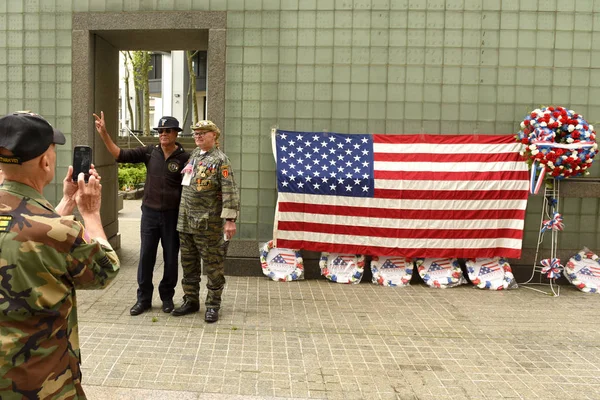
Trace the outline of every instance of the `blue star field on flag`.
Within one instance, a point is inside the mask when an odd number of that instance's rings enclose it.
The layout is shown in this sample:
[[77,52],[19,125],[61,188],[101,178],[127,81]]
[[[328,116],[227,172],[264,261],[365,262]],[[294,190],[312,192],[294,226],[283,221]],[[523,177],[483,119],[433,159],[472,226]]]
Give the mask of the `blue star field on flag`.
[[396,266],[390,259],[387,259],[381,267],[382,269],[389,268],[397,268],[397,264]]
[[284,258],[279,254],[274,257],[273,256],[272,262],[276,263],[287,264],[288,264]]
[[498,270],[499,268],[498,264],[494,267],[482,266],[480,269],[479,276],[484,275],[492,273]]
[[429,268],[428,271],[438,271],[444,269],[442,266],[436,263],[432,263]]
[[346,266],[347,264],[345,260],[341,257],[339,257],[339,256],[335,258],[332,263],[335,266]]
[[316,132],[307,134],[301,134],[297,132],[278,131],[276,138],[278,185],[278,191],[283,192],[360,197],[373,197],[374,188],[373,173],[373,145],[372,136],[367,134],[344,135],[333,133]]

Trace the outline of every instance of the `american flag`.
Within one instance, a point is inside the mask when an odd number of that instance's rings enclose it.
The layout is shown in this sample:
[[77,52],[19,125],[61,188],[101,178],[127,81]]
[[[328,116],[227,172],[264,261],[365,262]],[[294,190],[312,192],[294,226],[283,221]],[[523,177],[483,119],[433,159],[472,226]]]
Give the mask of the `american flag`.
[[492,273],[497,271],[500,270],[500,266],[499,266],[498,262],[494,261],[483,264],[480,268],[479,276],[480,274],[480,276]]
[[295,254],[291,252],[281,251],[279,253],[272,258],[271,262],[276,263],[284,264],[288,264],[290,265],[295,263],[295,258],[296,260]]
[[381,266],[382,269],[391,268],[404,268],[405,266],[405,258],[403,257],[391,257],[386,259],[386,260]]
[[431,272],[440,271],[452,268],[452,260],[445,258],[443,259],[437,259],[431,260],[431,262],[428,269],[427,268],[427,272]]
[[332,264],[334,266],[344,267],[347,266],[352,263],[354,263],[355,257],[354,255],[340,255],[336,257],[333,259]]
[[580,269],[578,272],[579,274],[600,278],[600,265],[596,264],[595,266],[591,265],[588,264]]
[[444,268],[444,267],[436,263],[432,263],[430,266],[428,271],[430,272],[443,270]]
[[524,219],[528,193],[528,167],[519,154],[522,145],[511,135],[403,135],[315,133],[276,130],[274,134],[273,146],[276,157],[278,197],[274,228],[274,239],[277,246],[317,251],[387,256],[422,257],[456,257],[467,258],[500,256],[520,258]]

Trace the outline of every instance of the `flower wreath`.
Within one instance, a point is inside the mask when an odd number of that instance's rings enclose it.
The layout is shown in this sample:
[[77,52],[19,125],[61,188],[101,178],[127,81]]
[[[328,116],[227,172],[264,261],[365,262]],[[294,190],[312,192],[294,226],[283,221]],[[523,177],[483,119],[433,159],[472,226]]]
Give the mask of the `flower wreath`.
[[291,250],[295,255],[295,269],[290,273],[285,275],[280,272],[271,270],[269,263],[266,261],[271,250],[276,249],[274,246],[273,240],[270,240],[260,249],[260,258],[263,274],[276,281],[295,281],[303,278],[304,271],[303,260],[299,250]]
[[[474,260],[470,259],[466,261],[466,265],[469,278],[473,284],[480,289],[501,290],[507,289],[516,283],[510,266],[506,259],[501,257],[497,257],[495,258],[482,258]],[[488,280],[484,280],[480,279],[480,270],[478,270],[476,275],[475,267],[481,266],[485,263],[489,263],[490,262],[495,262],[504,272],[502,279]]]
[[586,170],[591,166],[594,157],[598,152],[594,127],[587,122],[582,116],[561,106],[551,106],[533,110],[520,124],[521,129],[517,135],[517,140],[528,146],[522,152],[531,168],[530,193],[537,193],[547,172],[549,178],[561,179],[590,173]]
[[[458,260],[455,258],[438,259],[434,258],[417,258],[415,261],[415,265],[421,277],[426,284],[432,287],[439,288],[446,288],[459,285],[465,282]],[[434,279],[429,273],[429,268],[434,264],[440,265],[440,263],[451,264],[451,268],[443,268],[448,270],[449,275],[441,278],[442,279]]]
[[[564,268],[565,275],[570,282],[580,290],[587,293],[598,293],[599,291],[598,285],[596,285],[590,282],[585,282],[580,279],[580,270],[575,273],[575,268],[585,260],[591,260],[599,264],[600,264],[598,255],[585,248],[572,257],[567,263]],[[592,271],[588,271],[594,276],[597,276]]]
[[336,253],[332,253],[322,252],[320,259],[319,264],[321,271],[321,275],[325,276],[329,280],[339,283],[353,283],[355,284],[360,282],[362,278],[364,270],[365,260],[364,255],[353,255],[356,266],[353,273],[345,280],[339,280],[337,275],[329,269],[329,259],[331,254],[338,254]]
[[[371,262],[372,282],[384,286],[388,286],[392,287],[397,286],[408,286],[412,277],[414,267],[410,258],[398,257],[380,257],[387,260],[382,264],[384,265],[388,261],[393,258],[397,259],[397,263],[394,262],[394,265],[398,265],[398,267],[392,268],[381,268],[379,256],[373,256]],[[391,269],[398,270],[402,269],[405,273],[399,276],[395,276],[391,278],[386,278],[385,271]],[[401,264],[405,267],[400,267]]]

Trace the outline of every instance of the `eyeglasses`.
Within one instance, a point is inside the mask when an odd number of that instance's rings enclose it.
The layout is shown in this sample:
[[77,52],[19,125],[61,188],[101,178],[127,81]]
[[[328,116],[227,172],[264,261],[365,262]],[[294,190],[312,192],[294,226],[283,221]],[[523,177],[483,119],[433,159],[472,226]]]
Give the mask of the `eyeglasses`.
[[199,137],[203,136],[208,133],[210,133],[210,131],[202,131],[198,132],[194,132],[194,136]]
[[170,133],[175,131],[175,129],[169,128],[165,129],[158,129],[158,133],[161,134],[166,133]]

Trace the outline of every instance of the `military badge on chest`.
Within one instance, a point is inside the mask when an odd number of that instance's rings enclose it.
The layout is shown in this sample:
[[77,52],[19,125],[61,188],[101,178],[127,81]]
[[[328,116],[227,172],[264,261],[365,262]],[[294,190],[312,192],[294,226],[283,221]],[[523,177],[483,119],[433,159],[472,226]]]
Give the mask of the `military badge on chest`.
[[212,189],[213,185],[213,176],[216,170],[216,164],[208,164],[204,162],[200,162],[197,168],[196,176],[197,176],[196,182],[197,186],[197,191],[203,191],[207,190]]
[[178,171],[179,169],[179,164],[175,161],[170,161],[167,165],[168,171],[174,173]]

